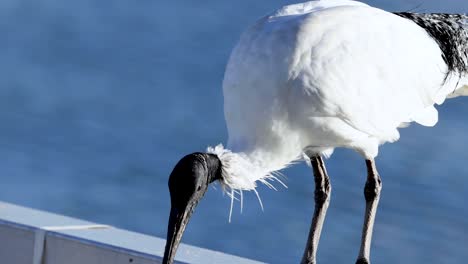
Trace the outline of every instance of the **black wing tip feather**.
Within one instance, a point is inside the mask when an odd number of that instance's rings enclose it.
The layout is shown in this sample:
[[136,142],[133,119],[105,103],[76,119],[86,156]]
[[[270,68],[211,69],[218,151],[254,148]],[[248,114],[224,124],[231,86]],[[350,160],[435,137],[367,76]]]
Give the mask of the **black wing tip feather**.
[[412,21],[427,31],[430,36],[434,39],[441,49],[443,59],[448,67],[447,76],[453,73],[464,74],[468,74],[468,67],[467,63],[468,57],[468,15],[464,14],[432,13],[422,13],[400,12],[394,14]]

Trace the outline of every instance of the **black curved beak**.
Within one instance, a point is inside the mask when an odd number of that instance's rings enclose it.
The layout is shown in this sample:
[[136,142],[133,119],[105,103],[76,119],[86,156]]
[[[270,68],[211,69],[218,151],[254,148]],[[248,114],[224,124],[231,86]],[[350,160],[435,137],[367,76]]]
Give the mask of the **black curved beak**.
[[177,249],[179,245],[188,222],[197,204],[201,197],[192,198],[183,211],[173,206],[171,208],[168,225],[167,239],[166,243],[164,256],[162,264],[172,264],[174,260],[176,253]]
[[206,192],[209,184],[221,177],[221,164],[217,156],[209,154],[197,153],[193,153],[182,158],[177,164],[170,175],[168,185],[171,198],[171,208],[168,225],[167,238],[163,260],[162,264],[173,264],[177,249],[181,241],[183,234],[196,206]]

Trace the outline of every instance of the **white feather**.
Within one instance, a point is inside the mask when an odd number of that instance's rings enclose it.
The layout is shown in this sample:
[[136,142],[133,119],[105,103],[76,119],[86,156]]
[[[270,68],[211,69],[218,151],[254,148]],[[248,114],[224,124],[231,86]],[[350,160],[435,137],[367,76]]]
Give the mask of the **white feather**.
[[398,129],[414,121],[426,126],[436,125],[439,116],[433,104],[440,104],[449,96],[467,95],[468,77],[446,79],[447,67],[442,58],[439,46],[423,29],[411,21],[382,10],[358,2],[345,0],[322,0],[287,6],[259,20],[244,33],[232,53],[227,67],[223,84],[225,115],[229,136],[227,150],[221,144],[207,151],[218,155],[223,165],[222,187],[232,196],[236,195],[233,190],[255,191],[258,181],[271,187],[270,181],[278,180],[272,172],[285,168],[304,154],[330,156],[336,147],[352,148],[368,158],[377,157],[379,145],[400,139]]

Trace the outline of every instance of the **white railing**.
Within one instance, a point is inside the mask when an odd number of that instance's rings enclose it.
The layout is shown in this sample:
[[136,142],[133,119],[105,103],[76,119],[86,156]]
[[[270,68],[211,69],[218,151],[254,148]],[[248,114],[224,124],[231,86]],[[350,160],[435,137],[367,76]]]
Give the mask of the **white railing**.
[[[86,221],[10,204],[8,203],[0,202],[0,263],[11,264],[148,264],[161,263],[165,243],[164,239],[128,231],[105,225],[101,225]],[[177,263],[190,263],[257,264],[261,262],[251,260],[210,250],[182,244],[178,251],[176,259]]]

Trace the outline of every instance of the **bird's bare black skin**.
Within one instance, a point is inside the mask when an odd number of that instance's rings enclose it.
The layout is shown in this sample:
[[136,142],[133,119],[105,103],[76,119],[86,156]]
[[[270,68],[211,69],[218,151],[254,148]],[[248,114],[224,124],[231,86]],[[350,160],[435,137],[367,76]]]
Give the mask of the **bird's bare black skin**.
[[167,238],[164,256],[163,260],[163,264],[169,264],[173,263],[176,252],[187,224],[196,206],[206,192],[209,184],[217,180],[221,179],[221,171],[222,165],[220,160],[216,155],[204,153],[192,153],[182,158],[174,168],[169,178],[169,188],[171,199],[171,208],[168,225]]

